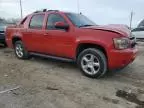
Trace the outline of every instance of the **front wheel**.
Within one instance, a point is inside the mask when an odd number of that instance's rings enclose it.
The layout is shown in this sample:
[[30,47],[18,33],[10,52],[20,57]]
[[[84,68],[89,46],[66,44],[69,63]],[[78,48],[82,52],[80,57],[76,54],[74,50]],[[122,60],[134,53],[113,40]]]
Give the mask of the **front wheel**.
[[103,52],[97,49],[93,48],[90,48],[86,49],[79,54],[78,59],[77,61],[78,65],[84,74],[89,77],[93,78],[97,78],[101,77],[105,75],[107,71],[107,61],[106,57]]

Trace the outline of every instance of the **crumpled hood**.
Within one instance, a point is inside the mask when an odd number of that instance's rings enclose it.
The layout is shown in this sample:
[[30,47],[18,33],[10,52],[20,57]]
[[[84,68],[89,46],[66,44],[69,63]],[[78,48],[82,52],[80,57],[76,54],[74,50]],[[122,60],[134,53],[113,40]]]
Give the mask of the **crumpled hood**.
[[98,30],[102,30],[106,31],[115,32],[127,37],[128,37],[132,34],[131,33],[128,27],[124,25],[118,25],[114,24],[116,25],[112,25],[98,26],[91,26],[85,27],[83,28],[89,29]]

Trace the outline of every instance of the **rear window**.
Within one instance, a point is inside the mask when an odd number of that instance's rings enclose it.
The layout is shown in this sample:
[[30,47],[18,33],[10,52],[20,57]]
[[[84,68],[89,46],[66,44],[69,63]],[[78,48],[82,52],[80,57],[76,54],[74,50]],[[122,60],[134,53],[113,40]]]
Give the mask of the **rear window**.
[[43,25],[44,17],[46,15],[42,14],[39,14],[41,15],[34,15],[31,20],[30,23],[29,28],[36,29],[42,29]]

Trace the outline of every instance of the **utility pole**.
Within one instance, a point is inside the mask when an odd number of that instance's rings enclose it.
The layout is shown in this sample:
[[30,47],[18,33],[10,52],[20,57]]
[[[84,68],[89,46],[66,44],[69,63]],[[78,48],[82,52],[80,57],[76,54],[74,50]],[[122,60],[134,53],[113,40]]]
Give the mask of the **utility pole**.
[[78,13],[80,13],[79,1],[80,0],[77,0],[77,5]]
[[23,18],[23,14],[22,5],[22,1],[20,0],[20,8],[21,16],[21,20]]
[[130,29],[131,31],[132,27],[133,15],[134,15],[133,11],[131,11],[130,18]]

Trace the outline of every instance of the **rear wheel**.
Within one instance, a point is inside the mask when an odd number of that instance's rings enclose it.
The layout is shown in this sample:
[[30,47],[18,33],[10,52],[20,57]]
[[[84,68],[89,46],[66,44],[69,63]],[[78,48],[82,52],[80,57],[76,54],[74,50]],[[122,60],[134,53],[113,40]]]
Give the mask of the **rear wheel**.
[[26,50],[22,42],[23,41],[16,41],[14,46],[15,50],[16,57],[20,59],[28,59],[29,57],[28,51]]
[[98,78],[104,76],[107,71],[107,60],[103,52],[97,49],[93,48],[90,48],[86,49],[79,54],[78,59],[77,61],[78,65],[84,74],[89,77],[94,78]]

